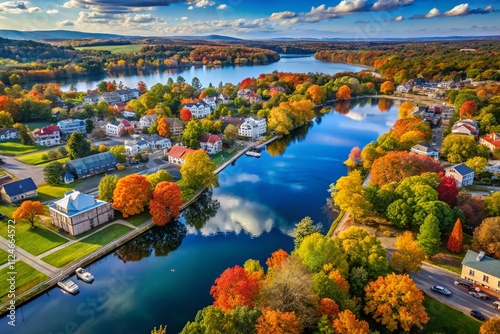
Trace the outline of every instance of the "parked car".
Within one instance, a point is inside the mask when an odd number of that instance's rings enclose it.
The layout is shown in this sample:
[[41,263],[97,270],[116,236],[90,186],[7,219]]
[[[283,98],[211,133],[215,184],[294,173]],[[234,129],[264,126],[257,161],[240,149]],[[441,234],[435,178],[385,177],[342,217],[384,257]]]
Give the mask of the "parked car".
[[470,282],[462,280],[455,280],[454,285],[465,288],[468,290],[470,290],[474,288],[473,284]]
[[6,218],[6,215],[2,213],[0,213],[0,219],[2,219]]
[[479,320],[484,320],[482,321],[486,320],[486,319],[482,313],[478,310],[471,310],[470,315],[475,318]]
[[450,296],[451,295],[451,291],[441,286],[434,286],[430,289],[434,292],[442,294],[446,296]]
[[495,307],[495,308],[500,310],[500,301],[496,301],[491,304]]
[[484,293],[475,291],[469,291],[469,294],[474,297],[480,299],[484,299],[482,300],[488,299],[488,295]]

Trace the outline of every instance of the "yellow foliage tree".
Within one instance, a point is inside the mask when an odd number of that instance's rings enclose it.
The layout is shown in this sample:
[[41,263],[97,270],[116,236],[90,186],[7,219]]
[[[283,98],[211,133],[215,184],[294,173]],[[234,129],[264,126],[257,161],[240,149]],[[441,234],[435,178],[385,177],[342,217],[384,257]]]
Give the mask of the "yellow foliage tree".
[[425,254],[419,246],[417,241],[413,237],[412,233],[409,231],[405,231],[404,233],[397,237],[395,245],[397,251],[393,252],[391,259],[390,264],[393,269],[406,274],[412,272],[418,272],[421,268],[421,263],[425,258]]
[[218,185],[218,176],[215,172],[217,166],[208,156],[204,150],[197,150],[186,155],[185,161],[180,170],[183,182],[188,188],[197,189],[204,187],[214,187]]
[[339,206],[341,210],[348,211],[355,217],[363,217],[369,210],[370,212],[372,206],[370,202],[365,199],[365,190],[363,186],[363,179],[359,170],[354,170],[346,176],[339,178],[336,184],[330,185],[330,192],[335,205]]
[[40,201],[36,201],[26,200],[13,212],[12,217],[14,219],[25,220],[30,223],[33,229],[38,216],[44,214],[44,210],[43,206]]
[[414,103],[410,101],[406,101],[401,104],[399,109],[398,116],[401,119],[403,119],[411,116],[412,110],[413,112]]
[[312,84],[307,90],[307,95],[315,104],[319,104],[323,102],[324,100],[324,94],[320,86],[315,84]]
[[484,322],[480,328],[479,334],[485,334],[500,333],[500,318],[496,317],[497,318],[491,318],[485,322]]

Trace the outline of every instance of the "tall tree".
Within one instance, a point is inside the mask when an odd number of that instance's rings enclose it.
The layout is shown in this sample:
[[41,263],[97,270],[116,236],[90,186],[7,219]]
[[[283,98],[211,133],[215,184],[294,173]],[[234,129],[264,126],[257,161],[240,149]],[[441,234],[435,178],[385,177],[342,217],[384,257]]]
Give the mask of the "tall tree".
[[462,225],[460,219],[461,218],[458,218],[448,240],[447,245],[448,250],[455,253],[460,253],[462,252],[463,244]]
[[413,111],[414,103],[410,101],[405,101],[400,105],[398,115],[399,118],[402,119],[409,117]]
[[217,167],[215,163],[211,161],[206,152],[202,150],[198,150],[189,154],[188,154],[183,165],[182,165],[180,170],[185,186],[194,189],[198,189],[204,187],[214,187],[218,185],[218,176],[215,172]]
[[440,248],[441,242],[440,238],[441,234],[439,227],[439,220],[433,214],[429,214],[425,219],[423,223],[420,227],[420,232],[417,237],[418,243],[421,248],[428,256],[432,256],[438,253]]
[[118,183],[119,179],[118,175],[106,175],[101,178],[101,179],[98,185],[98,189],[99,199],[103,201],[109,202],[113,202],[113,194],[116,187]]
[[307,95],[315,104],[319,104],[323,103],[324,99],[324,95],[323,91],[319,85],[316,84],[310,85],[307,90]]
[[428,322],[429,318],[423,305],[424,295],[408,275],[397,275],[393,273],[384,277],[380,276],[377,280],[372,282],[365,288],[366,294],[366,305],[364,309],[366,313],[373,314],[373,318],[378,322],[385,326],[390,331],[401,329],[405,331],[410,331],[414,326],[422,330],[424,324]]
[[124,145],[118,145],[110,148],[109,150],[114,156],[118,163],[125,163],[127,160],[127,153]]
[[370,332],[368,323],[365,321],[357,320],[355,314],[349,310],[345,310],[340,312],[338,316],[333,322],[333,326],[336,334],[369,334]]
[[13,126],[14,122],[14,121],[10,113],[6,111],[2,110],[0,112],[0,127],[9,128]]
[[338,90],[336,94],[337,101],[338,100],[347,100],[351,98],[351,89],[346,85],[342,85]]
[[160,136],[167,138],[169,138],[171,134],[170,132],[170,128],[168,123],[167,118],[163,117],[158,120],[158,122],[157,131]]
[[301,334],[303,330],[303,327],[300,322],[296,315],[292,312],[283,312],[266,308],[267,309],[263,309],[261,317],[257,318],[256,333],[259,334],[267,334],[271,333],[276,334]]
[[12,213],[12,218],[15,220],[24,220],[31,224],[31,228],[35,228],[34,223],[38,220],[38,216],[44,214],[44,208],[40,201],[35,201],[27,200],[22,202],[20,206]]
[[259,284],[245,269],[239,266],[234,266],[236,267],[226,269],[215,281],[215,285],[211,286],[210,293],[214,299],[214,306],[219,307],[225,311],[229,311],[233,309],[237,306],[246,306],[253,308],[256,299],[259,293]]
[[233,140],[237,138],[238,134],[238,128],[232,124],[228,124],[224,131],[224,135],[226,139],[231,140]]
[[85,120],[86,133],[88,134],[92,133],[92,132],[94,129],[94,124],[92,120],[88,118],[86,119]]
[[354,170],[346,176],[339,178],[336,184],[331,184],[329,189],[333,201],[341,210],[348,211],[355,217],[364,217],[371,209],[371,204],[365,197],[365,190],[363,186],[363,179],[359,170]]
[[308,236],[314,233],[319,232],[320,232],[320,227],[316,225],[313,224],[313,220],[310,217],[306,216],[301,221],[296,224],[294,229],[293,230],[295,236],[294,239],[295,249],[297,249],[300,245],[303,239]]
[[461,118],[469,118],[473,116],[477,113],[477,106],[475,102],[473,101],[465,101],[460,108],[460,112],[459,114]]
[[146,204],[148,204],[151,197],[151,185],[145,176],[136,174],[132,174],[122,178],[119,180],[113,193],[113,207],[121,212],[125,218],[129,216],[135,215],[143,211]]
[[455,179],[451,177],[443,177],[440,182],[437,188],[438,194],[439,194],[438,198],[439,200],[444,202],[451,206],[455,206],[457,201],[458,190]]
[[395,242],[396,251],[392,253],[390,264],[393,269],[404,274],[408,274],[411,272],[416,272],[420,271],[422,262],[425,258],[425,254],[418,244],[414,239],[412,234],[410,231],[406,231],[396,238],[396,244]]
[[472,241],[472,249],[477,252],[484,251],[487,255],[500,260],[500,217],[493,217],[491,218],[487,218],[483,221],[479,227],[474,230]]
[[484,198],[484,209],[486,213],[489,217],[500,216],[500,191],[498,191]]
[[72,160],[88,156],[91,154],[91,144],[85,139],[85,135],[81,133],[75,132],[71,134],[71,135],[67,143],[68,149],[68,157]]
[[65,171],[63,166],[60,162],[56,161],[52,161],[43,169],[44,177],[45,182],[50,185],[56,185],[60,183],[64,175]]
[[153,192],[153,196],[149,204],[150,212],[152,216],[153,223],[159,226],[163,226],[170,222],[173,219],[178,217],[180,213],[180,209],[183,202],[181,195],[181,189],[177,183],[162,181],[157,184]]

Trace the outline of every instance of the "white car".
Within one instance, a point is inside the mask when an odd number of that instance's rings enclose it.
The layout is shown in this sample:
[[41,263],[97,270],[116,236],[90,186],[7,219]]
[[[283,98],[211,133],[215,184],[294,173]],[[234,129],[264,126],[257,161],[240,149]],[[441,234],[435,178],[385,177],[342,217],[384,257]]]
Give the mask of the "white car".
[[78,278],[88,283],[93,281],[94,279],[93,275],[89,272],[82,268],[78,268],[75,272]]

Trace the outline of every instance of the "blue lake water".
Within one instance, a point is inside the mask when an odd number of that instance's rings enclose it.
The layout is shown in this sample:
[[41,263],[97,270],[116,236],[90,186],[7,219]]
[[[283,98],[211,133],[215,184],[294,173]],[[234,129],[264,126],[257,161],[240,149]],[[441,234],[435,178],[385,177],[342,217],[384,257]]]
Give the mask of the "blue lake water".
[[290,252],[293,248],[293,240],[290,235],[295,224],[307,215],[317,223],[322,223],[324,232],[328,229],[335,216],[327,207],[329,185],[348,172],[343,163],[353,146],[362,147],[389,129],[397,119],[397,108],[387,101],[388,111],[380,111],[378,101],[371,99],[352,103],[349,110],[344,106],[342,114],[334,110],[325,114],[318,113],[313,123],[269,145],[259,158],[244,156],[220,173],[220,186],[204,196],[184,213],[180,221],[163,228],[154,228],[88,267],[96,278],[93,284],[78,282],[81,292],[76,296],[67,295],[56,287],[18,309],[16,328],[8,327],[6,318],[0,319],[0,333],[90,333],[95,334],[124,333],[148,333],[154,326],[168,325],[168,333],[178,333],[187,321],[193,320],[197,311],[213,302],[209,292],[211,285],[224,269],[244,263],[249,258],[260,260],[263,265],[272,252],[280,248]]

